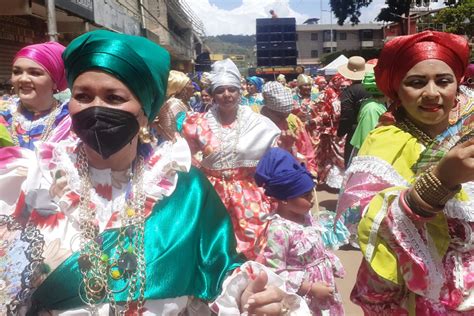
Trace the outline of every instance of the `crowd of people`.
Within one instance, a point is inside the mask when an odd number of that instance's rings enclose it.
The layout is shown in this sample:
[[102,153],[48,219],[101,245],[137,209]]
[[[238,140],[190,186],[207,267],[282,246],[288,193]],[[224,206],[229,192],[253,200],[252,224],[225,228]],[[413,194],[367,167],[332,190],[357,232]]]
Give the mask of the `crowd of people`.
[[[350,299],[368,315],[469,315],[474,313],[474,146],[473,133],[474,67],[468,64],[469,46],[463,36],[430,31],[388,40],[377,59],[369,60],[354,55],[331,77],[301,74],[289,83],[283,74],[271,81],[255,76],[245,78],[230,59],[214,62],[212,70],[194,77],[170,68],[169,52],[146,38],[98,30],[83,34],[66,46],[52,42],[29,45],[18,51],[12,62],[12,94],[3,98],[0,108],[0,315],[344,315],[344,307],[334,278],[343,278],[346,271],[333,251],[346,243],[361,250],[363,257]],[[319,209],[316,187],[340,193],[336,210]]]

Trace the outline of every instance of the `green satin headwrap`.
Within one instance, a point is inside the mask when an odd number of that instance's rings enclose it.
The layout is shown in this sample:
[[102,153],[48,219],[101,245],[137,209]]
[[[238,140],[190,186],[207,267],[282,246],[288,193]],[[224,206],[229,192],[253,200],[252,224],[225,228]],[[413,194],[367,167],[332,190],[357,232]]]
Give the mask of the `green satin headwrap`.
[[68,83],[71,88],[75,79],[83,72],[94,69],[104,71],[116,77],[126,85],[138,98],[146,115],[150,121],[154,119],[164,101],[167,88],[168,76],[170,68],[170,57],[167,51],[155,43],[143,37],[121,34],[103,30],[99,30],[86,33],[73,40],[64,51],[63,55]]

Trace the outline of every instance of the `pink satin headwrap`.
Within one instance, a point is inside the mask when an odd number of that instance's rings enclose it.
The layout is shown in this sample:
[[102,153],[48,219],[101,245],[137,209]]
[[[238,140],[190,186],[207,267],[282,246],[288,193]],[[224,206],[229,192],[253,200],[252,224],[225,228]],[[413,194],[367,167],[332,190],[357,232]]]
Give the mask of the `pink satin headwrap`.
[[64,65],[62,58],[62,54],[65,49],[64,45],[54,42],[48,42],[44,43],[30,45],[23,48],[15,55],[13,63],[19,58],[25,58],[30,59],[39,64],[47,71],[57,86],[58,91],[66,90],[67,86]]
[[410,69],[418,63],[424,60],[431,59],[441,60],[451,67],[459,83],[467,65],[469,54],[469,47],[466,39],[461,36],[449,33],[430,31],[426,31],[416,34],[397,37],[385,44],[380,54],[377,65],[374,69],[378,88],[387,96],[393,100],[397,100],[397,92],[403,78]]

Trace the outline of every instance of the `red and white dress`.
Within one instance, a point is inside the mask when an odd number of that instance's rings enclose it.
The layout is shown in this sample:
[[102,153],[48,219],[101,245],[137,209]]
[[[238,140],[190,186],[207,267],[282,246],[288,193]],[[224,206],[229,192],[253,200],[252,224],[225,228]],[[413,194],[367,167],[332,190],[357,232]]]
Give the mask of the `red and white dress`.
[[217,118],[216,105],[211,110],[205,113],[194,113],[187,118],[183,127],[183,135],[188,142],[193,154],[201,152],[203,161],[195,162],[207,176],[221,198],[231,217],[238,245],[237,250],[251,259],[256,257],[254,250],[257,239],[264,229],[267,216],[271,209],[271,202],[264,194],[263,189],[257,186],[253,178],[256,166],[259,160],[268,149],[276,144],[280,130],[271,120],[254,112],[248,107],[240,106],[236,120],[228,126],[222,126]]

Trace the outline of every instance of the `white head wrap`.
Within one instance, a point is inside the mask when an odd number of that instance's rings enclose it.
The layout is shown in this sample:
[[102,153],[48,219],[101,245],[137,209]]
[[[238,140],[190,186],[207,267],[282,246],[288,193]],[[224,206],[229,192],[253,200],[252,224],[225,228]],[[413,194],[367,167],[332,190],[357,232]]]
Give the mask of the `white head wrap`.
[[313,82],[312,78],[310,76],[303,74],[299,74],[297,78],[297,82],[298,86],[309,84],[312,84]]
[[209,77],[211,84],[211,91],[214,91],[217,87],[222,86],[233,86],[239,88],[241,87],[241,75],[238,69],[234,63],[230,59],[226,59],[221,61],[216,61],[212,66],[212,70]]
[[291,112],[293,105],[293,97],[290,91],[281,84],[275,81],[271,81],[264,85],[262,94],[264,99],[264,106],[274,111],[283,113],[287,113]]

